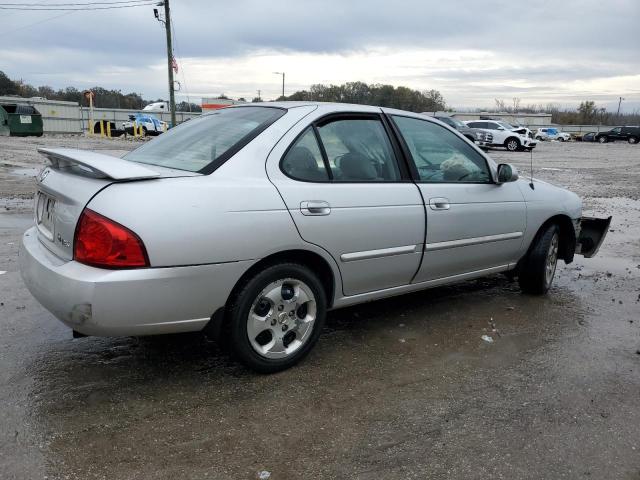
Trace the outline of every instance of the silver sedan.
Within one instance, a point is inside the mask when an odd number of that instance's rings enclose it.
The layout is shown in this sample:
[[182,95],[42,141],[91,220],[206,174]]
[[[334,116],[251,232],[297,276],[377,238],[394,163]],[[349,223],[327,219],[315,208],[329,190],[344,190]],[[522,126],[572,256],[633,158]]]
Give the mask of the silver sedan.
[[185,123],[121,158],[71,149],[40,149],[50,163],[38,176],[34,226],[25,233],[20,257],[23,279],[35,298],[78,335],[144,335],[205,330],[218,336],[247,366],[265,373],[287,368],[305,356],[317,341],[328,310],[501,272],[516,276],[524,293],[543,294],[550,288],[558,259],[571,262],[575,253],[594,256],[606,233],[610,219],[581,218],[581,201],[575,194],[540,181],[519,179],[514,166],[498,164],[454,130],[432,118],[409,112],[362,105],[284,102],[226,108]]

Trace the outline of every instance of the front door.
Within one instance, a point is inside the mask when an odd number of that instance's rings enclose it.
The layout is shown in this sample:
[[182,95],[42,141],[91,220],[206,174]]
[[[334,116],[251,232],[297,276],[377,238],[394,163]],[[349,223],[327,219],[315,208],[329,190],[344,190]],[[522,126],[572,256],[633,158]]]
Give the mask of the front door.
[[463,138],[433,122],[412,117],[392,115],[392,119],[405,143],[415,169],[416,180],[426,204],[427,231],[424,258],[414,283],[502,267],[517,261],[526,224],[526,209],[523,196],[516,182],[501,184],[494,183],[488,163],[484,156]]
[[418,188],[408,178],[408,173],[399,160],[398,148],[389,135],[388,126],[380,114],[351,113],[324,117],[285,136],[270,156],[267,165],[269,177],[281,194],[303,239],[321,247],[332,255],[340,269],[344,295],[352,295],[397,286],[409,284],[420,264],[425,232],[424,208]]

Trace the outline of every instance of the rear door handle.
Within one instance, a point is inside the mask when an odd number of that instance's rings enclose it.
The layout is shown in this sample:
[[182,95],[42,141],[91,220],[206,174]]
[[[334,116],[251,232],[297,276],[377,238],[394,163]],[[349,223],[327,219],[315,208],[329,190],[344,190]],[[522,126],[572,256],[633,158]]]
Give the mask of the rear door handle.
[[449,199],[442,197],[434,197],[436,198],[431,198],[429,201],[429,205],[432,210],[449,210],[450,208],[450,203]]
[[308,216],[325,216],[330,214],[331,210],[329,203],[325,201],[313,200],[311,201],[304,201],[300,203],[300,209],[302,214]]

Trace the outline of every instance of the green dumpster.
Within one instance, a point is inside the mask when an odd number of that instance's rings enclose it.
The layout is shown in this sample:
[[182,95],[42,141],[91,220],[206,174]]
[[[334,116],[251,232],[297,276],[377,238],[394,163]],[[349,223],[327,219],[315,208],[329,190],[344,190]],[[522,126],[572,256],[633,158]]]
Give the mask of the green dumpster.
[[0,124],[3,120],[3,116],[6,115],[7,125],[11,136],[43,136],[43,126],[42,117],[35,107],[30,105],[16,104],[1,104],[0,110],[4,110],[4,114],[0,112]]

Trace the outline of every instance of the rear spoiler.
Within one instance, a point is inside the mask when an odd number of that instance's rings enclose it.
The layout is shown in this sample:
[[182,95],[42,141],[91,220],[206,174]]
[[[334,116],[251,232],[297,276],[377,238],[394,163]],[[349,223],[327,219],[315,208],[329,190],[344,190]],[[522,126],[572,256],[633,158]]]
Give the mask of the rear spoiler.
[[161,176],[159,173],[134,162],[129,161],[113,156],[82,150],[66,148],[58,148],[54,149],[44,148],[38,148],[38,152],[47,157],[53,168],[59,169],[64,167],[79,166],[93,177],[98,178],[106,178],[118,181],[122,181],[157,178]]

